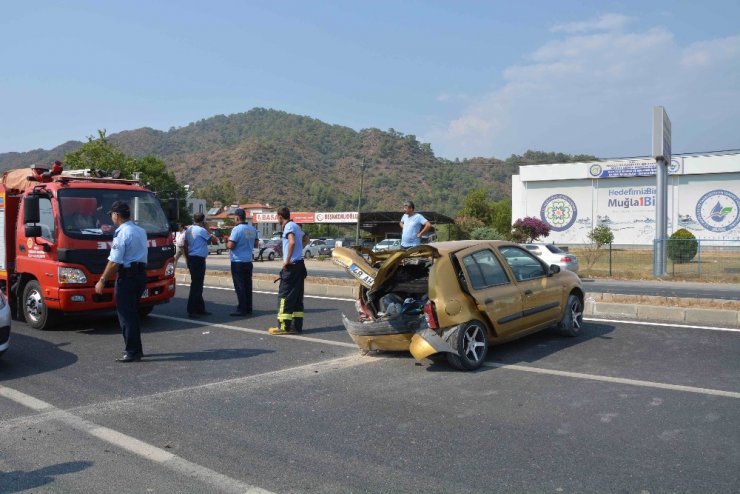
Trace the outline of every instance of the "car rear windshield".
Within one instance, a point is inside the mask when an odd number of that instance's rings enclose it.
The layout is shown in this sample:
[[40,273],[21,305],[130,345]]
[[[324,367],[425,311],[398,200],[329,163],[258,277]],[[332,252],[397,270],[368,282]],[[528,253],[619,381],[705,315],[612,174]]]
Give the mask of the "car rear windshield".
[[552,244],[547,244],[546,247],[550,252],[558,254],[559,253],[565,253],[565,252],[556,246]]

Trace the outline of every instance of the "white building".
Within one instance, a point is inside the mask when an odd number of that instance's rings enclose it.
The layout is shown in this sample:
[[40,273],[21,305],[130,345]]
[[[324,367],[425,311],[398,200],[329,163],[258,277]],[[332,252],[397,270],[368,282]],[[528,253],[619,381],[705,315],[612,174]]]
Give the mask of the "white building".
[[[597,225],[608,225],[614,234],[614,243],[652,245],[655,234],[655,213],[656,191],[655,162],[651,157],[600,162],[520,166],[520,174],[512,176],[512,215],[514,219],[530,216],[539,218],[551,225],[551,232],[547,242],[579,244],[588,243],[587,234]],[[674,155],[669,166],[668,187],[668,235],[681,228],[689,229],[698,239],[717,240],[740,240],[740,152],[720,152],[697,155]]]

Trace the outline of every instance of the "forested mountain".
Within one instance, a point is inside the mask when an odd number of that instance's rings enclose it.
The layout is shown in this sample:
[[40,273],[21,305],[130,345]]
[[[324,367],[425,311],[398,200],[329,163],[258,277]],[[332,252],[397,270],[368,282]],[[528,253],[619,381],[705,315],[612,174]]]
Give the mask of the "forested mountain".
[[[287,205],[295,210],[356,210],[364,161],[363,210],[398,210],[405,197],[413,198],[419,210],[432,210],[453,216],[459,211],[468,189],[485,187],[490,190],[490,199],[495,200],[511,196],[511,175],[518,173],[518,165],[540,163],[591,160],[593,156],[577,156],[529,151],[522,156],[514,155],[507,159],[479,158],[451,161],[435,157],[429,144],[420,143],[414,135],[405,135],[394,130],[364,129],[359,132],[347,127],[327,124],[316,119],[273,110],[256,108],[248,112],[227,116],[219,115],[164,132],[146,128],[112,134],[108,138],[128,155],[135,157],[153,155],[163,160],[180,181],[202,190],[209,186],[220,186],[234,191],[234,196],[244,202],[266,202],[272,205]],[[71,141],[49,151],[36,150],[25,153],[0,153],[0,170],[65,159],[65,154],[78,148],[83,143]]]

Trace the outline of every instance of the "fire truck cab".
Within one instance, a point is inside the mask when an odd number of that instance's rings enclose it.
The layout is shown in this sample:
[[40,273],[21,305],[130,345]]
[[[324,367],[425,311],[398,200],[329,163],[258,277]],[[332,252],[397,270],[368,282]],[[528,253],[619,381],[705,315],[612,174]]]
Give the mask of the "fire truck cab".
[[60,174],[35,180],[30,175],[28,186],[21,190],[5,178],[0,186],[0,287],[8,296],[15,316],[24,319],[33,328],[44,329],[51,327],[60,316],[115,309],[113,293],[114,280],[109,280],[102,295],[95,294],[94,287],[106,265],[115,229],[108,212],[112,203],[117,200],[127,201],[131,207],[133,221],[147,231],[148,241],[147,285],[141,301],[141,313],[146,316],[155,305],[168,302],[175,294],[174,247],[169,220],[176,219],[176,205],[169,204],[170,216],[166,216],[158,197],[136,181]]

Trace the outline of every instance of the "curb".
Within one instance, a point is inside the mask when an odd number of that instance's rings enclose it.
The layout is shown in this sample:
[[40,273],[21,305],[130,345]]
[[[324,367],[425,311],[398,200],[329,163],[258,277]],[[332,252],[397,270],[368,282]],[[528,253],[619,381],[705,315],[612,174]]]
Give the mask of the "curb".
[[[740,328],[740,300],[706,299],[601,293],[587,292],[584,313],[585,317],[614,318],[672,323],[712,325],[734,328]],[[357,283],[353,280],[347,280],[309,276],[306,280],[304,294],[309,295],[352,299],[356,299],[359,293]],[[233,288],[231,273],[216,271],[207,271],[205,279],[206,285],[228,288]],[[275,276],[255,272],[253,276],[253,289],[260,291],[277,292],[278,285],[274,282]],[[190,284],[190,277],[186,270],[183,274],[177,274],[177,283]]]

